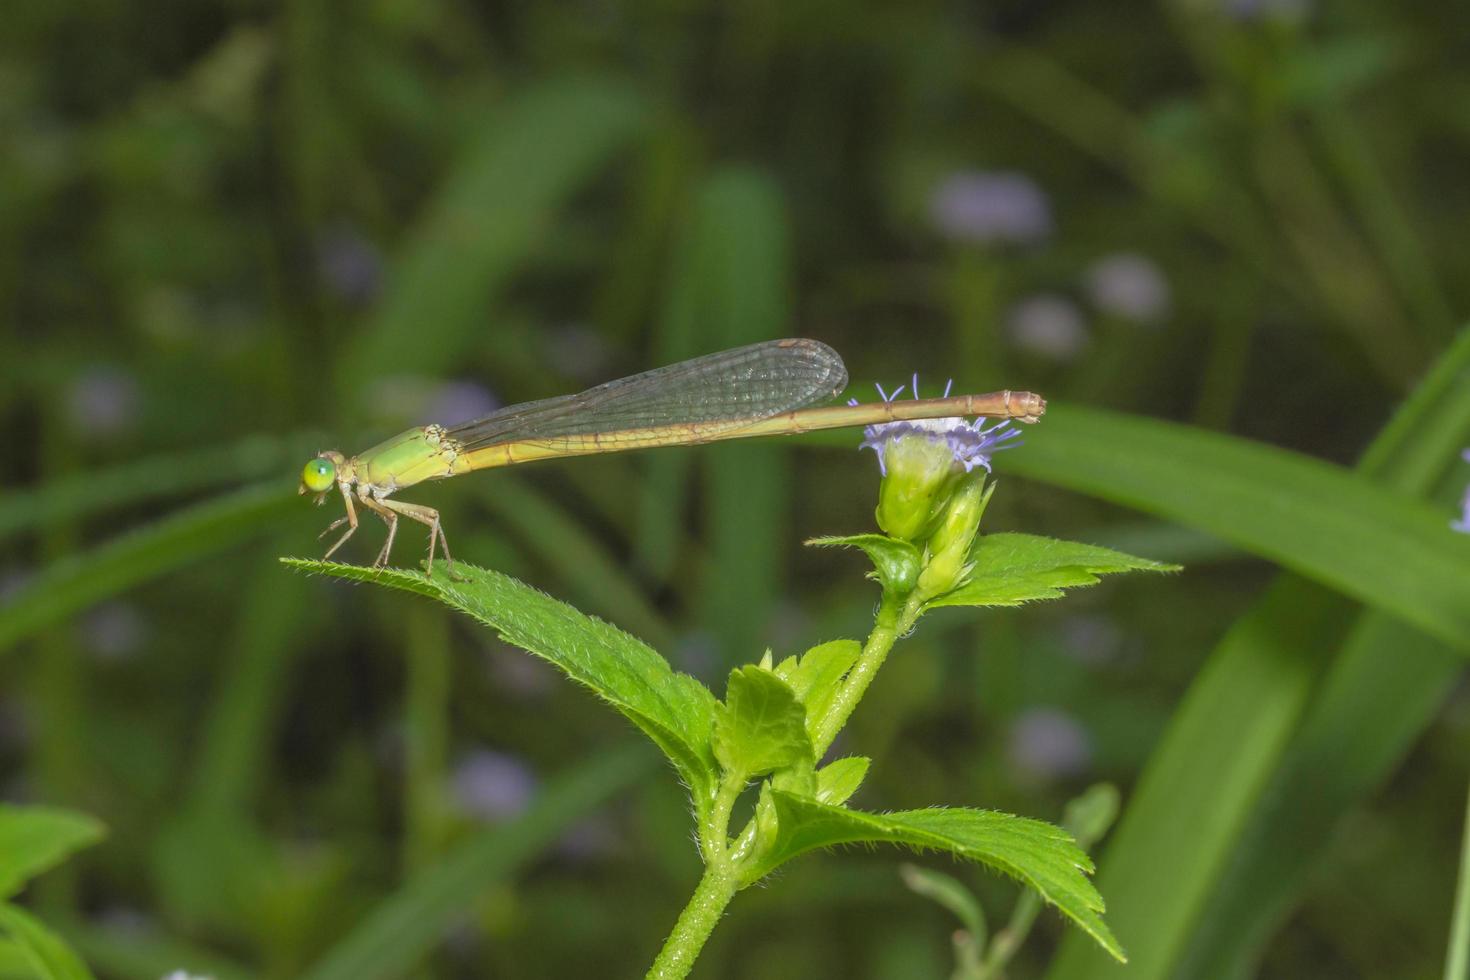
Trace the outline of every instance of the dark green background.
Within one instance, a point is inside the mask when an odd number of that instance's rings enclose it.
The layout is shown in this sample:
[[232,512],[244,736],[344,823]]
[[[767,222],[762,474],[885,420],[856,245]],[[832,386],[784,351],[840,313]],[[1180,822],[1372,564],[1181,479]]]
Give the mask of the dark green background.
[[[306,976],[383,899],[487,828],[451,791],[466,754],[492,749],[544,787],[581,777],[558,825],[537,811],[504,834],[516,866],[495,872],[410,975],[430,977],[635,976],[647,965],[698,875],[685,802],[651,752],[588,789],[585,773],[630,737],[627,725],[533,662],[423,602],[296,576],[274,557],[318,554],[314,533],[337,514],[285,496],[311,451],[356,451],[451,404],[530,400],[748,340],[812,335],[845,354],[858,398],[920,372],[925,391],[1031,387],[1052,399],[1169,418],[1350,464],[1452,337],[1466,308],[1467,16],[1455,7],[1255,0],[1128,4],[746,3],[178,2],[25,3],[6,11],[0,53],[0,587],[11,602],[40,580],[56,605],[0,661],[0,797],[72,805],[105,819],[112,836],[26,894],[109,977],[152,977],[177,966],[227,977]],[[1036,609],[934,615],[898,651],[842,738],[876,763],[857,803],[876,810],[952,802],[1056,819],[1065,800],[1098,778],[1130,788],[1208,652],[1274,575],[1271,566],[1190,531],[1004,473],[986,527],[1077,537],[1188,565],[1176,579],[1130,578]],[[406,495],[442,509],[457,556],[507,571],[639,634],[719,690],[729,666],[865,630],[876,595],[855,557],[800,548],[803,537],[870,529],[877,468],[852,438],[572,461],[473,476]],[[1364,805],[1323,819],[1337,834],[1304,879],[1298,907],[1235,946],[1266,977],[1426,977],[1440,968],[1462,807],[1467,704],[1448,680],[1413,708],[1409,753]],[[946,975],[950,920],[902,886],[890,853],[810,859],[733,904],[696,976],[923,978]],[[944,181],[963,174],[1020,174],[1045,200],[1048,224],[1018,241],[949,234],[934,214]],[[1089,284],[1103,258],[1142,255],[1168,284],[1169,305],[1146,323],[1110,310]],[[1013,973],[1039,977],[1062,929],[1048,913]],[[1015,897],[1009,883],[965,869],[998,919]],[[1036,349],[1036,296],[1068,349]],[[370,526],[342,554],[370,561],[382,531]],[[424,537],[406,526],[395,557],[416,561]]]

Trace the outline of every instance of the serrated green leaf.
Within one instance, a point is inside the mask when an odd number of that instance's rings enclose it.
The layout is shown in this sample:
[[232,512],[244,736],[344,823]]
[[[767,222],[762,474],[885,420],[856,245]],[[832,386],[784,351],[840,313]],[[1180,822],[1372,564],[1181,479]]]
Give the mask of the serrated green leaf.
[[805,712],[790,686],[775,673],[753,664],[731,671],[725,702],[718,711],[714,725],[713,745],[714,755],[726,772],[750,779],[790,767],[804,767],[809,774],[813,764],[813,750],[805,725]]
[[1026,534],[998,533],[980,537],[971,555],[975,567],[963,586],[927,603],[926,607],[959,606],[1012,606],[1032,601],[1062,597],[1064,588],[1092,585],[1099,581],[1098,575],[1137,570],[1163,572],[1178,570],[1177,566],[1131,556],[1102,547]]
[[790,859],[808,851],[844,844],[885,842],[915,848],[940,850],[981,863],[1016,878],[1038,892],[1119,961],[1125,961],[1125,955],[1100,915],[1105,905],[1086,875],[1094,869],[1091,861],[1066,832],[1050,824],[998,812],[966,809],[931,809],[882,814],[872,814],[823,804],[774,790],[769,794],[777,829],[759,858],[747,872],[748,880],[755,881]]
[[63,940],[30,914],[13,905],[0,903],[0,926],[21,949],[23,955],[39,980],[93,980],[93,976],[88,968]]
[[91,816],[73,811],[40,806],[19,806],[0,804],[0,897],[10,896],[20,889],[28,879],[57,865],[74,851],[97,842],[107,833],[102,823]]
[[862,645],[855,640],[846,639],[827,642],[810,649],[799,658],[791,657],[784,660],[775,668],[776,673],[791,686],[794,693],[805,709],[808,733],[814,737],[816,727],[837,694],[842,679],[861,655]]
[[869,768],[870,760],[866,757],[853,756],[835,760],[816,772],[816,798],[819,802],[834,806],[844,804],[860,786]]
[[769,781],[772,788],[790,792],[800,796],[812,797],[817,794],[817,784],[814,766],[809,757],[805,757],[782,769],[774,774]]
[[441,565],[432,578],[422,573],[400,569],[374,569],[315,560],[281,559],[292,567],[355,581],[369,582],[435,598],[491,627],[508,642],[551,662],[614,706],[650,737],[673,763],[688,786],[699,814],[704,814],[713,798],[716,773],[710,738],[718,705],[712,694],[693,677],[674,671],[656,651],[628,634],[503,574],[460,563],[454,564],[455,578],[451,579]]
[[812,538],[805,542],[808,546],[825,547],[853,547],[862,549],[874,564],[874,576],[887,592],[902,594],[911,591],[916,582],[922,563],[920,550],[911,543],[879,534],[864,534],[848,536],[831,536]]
[[900,873],[904,882],[912,891],[939,904],[954,914],[974,940],[976,946],[983,948],[988,934],[984,912],[978,901],[968,887],[952,876],[935,870],[906,863],[900,867]]

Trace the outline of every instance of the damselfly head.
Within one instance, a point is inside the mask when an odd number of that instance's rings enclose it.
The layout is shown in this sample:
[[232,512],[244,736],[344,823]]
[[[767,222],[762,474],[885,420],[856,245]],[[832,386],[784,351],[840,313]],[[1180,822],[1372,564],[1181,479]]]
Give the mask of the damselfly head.
[[298,494],[317,494],[316,503],[320,504],[327,493],[338,480],[339,463],[343,461],[342,455],[335,451],[326,451],[311,459],[303,469]]

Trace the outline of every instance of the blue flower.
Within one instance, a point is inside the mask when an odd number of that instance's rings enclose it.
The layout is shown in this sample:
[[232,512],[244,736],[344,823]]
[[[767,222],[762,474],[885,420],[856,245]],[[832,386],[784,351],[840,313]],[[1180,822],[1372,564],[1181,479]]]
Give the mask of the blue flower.
[[[877,453],[881,474],[888,475],[887,447],[891,443],[911,437],[920,437],[932,443],[941,444],[948,448],[953,462],[968,472],[978,466],[991,473],[991,458],[994,452],[1023,445],[1018,440],[1021,434],[1008,419],[986,425],[983,419],[968,420],[957,417],[934,419],[890,422],[866,426],[860,448],[871,448]],[[902,384],[891,393],[886,393],[880,385],[874,385],[882,400],[887,403],[896,400],[905,388]],[[918,399],[918,379],[916,373],[911,380],[913,398]],[[953,384],[952,379],[947,384],[942,397],[948,397]],[[849,405],[858,405],[857,399],[849,399]]]
[[[1470,486],[1467,487],[1461,501],[1461,507],[1462,513],[1459,519],[1450,523],[1450,527],[1454,530],[1463,533],[1470,533]],[[1462,451],[1462,457],[1466,462],[1470,462],[1470,450]]]

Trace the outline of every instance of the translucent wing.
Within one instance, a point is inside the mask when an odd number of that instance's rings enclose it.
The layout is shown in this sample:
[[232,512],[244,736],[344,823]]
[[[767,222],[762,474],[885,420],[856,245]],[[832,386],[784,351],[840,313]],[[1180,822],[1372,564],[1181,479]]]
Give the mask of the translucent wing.
[[620,438],[647,440],[648,430],[669,427],[671,443],[680,441],[679,433],[687,429],[692,441],[705,441],[717,434],[807,406],[840,393],[847,384],[847,372],[840,356],[827,345],[809,339],[789,339],[760,343],[700,357],[600,385],[580,393],[510,406],[489,416],[450,429],[448,433],[467,453],[509,442],[524,443],[595,435],[603,449],[616,449]]

